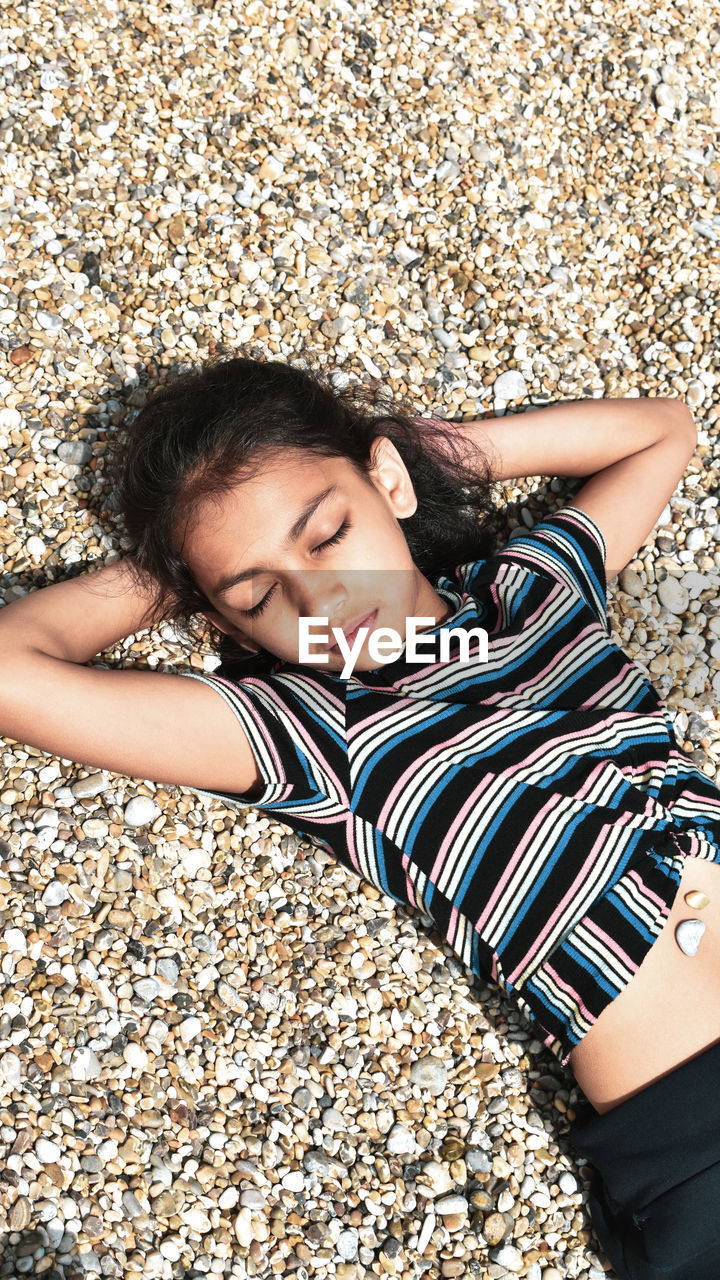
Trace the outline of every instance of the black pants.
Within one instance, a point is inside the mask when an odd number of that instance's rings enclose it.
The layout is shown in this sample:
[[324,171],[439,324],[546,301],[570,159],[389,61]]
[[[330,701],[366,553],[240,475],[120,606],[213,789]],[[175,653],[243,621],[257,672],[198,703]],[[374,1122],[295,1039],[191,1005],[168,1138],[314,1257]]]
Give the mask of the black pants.
[[588,1204],[596,1236],[621,1280],[717,1280],[720,1276],[720,1041],[604,1114],[594,1112],[578,1118],[568,1134],[577,1154],[585,1158],[594,1169]]

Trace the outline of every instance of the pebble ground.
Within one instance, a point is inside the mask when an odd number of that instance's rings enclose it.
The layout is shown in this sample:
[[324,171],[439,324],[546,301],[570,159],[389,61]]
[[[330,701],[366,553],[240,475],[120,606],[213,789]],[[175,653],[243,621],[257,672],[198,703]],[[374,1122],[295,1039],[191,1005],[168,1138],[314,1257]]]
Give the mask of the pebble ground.
[[[381,381],[438,416],[469,419],[571,398],[669,395],[690,405],[699,429],[698,449],[649,542],[609,590],[614,637],[647,671],[673,711],[678,737],[709,776],[720,777],[720,629],[717,482],[720,187],[717,7],[705,0],[521,4],[457,0],[200,3],[30,2],[4,5],[0,65],[0,503],[4,602],[65,576],[72,566],[121,555],[124,543],[102,473],[108,443],[169,367],[202,359],[218,344],[258,343],[270,355],[290,359],[301,341],[341,380]],[[586,1213],[587,1169],[573,1163],[566,1135],[581,1094],[509,1003],[465,971],[426,920],[400,908],[256,809],[229,810],[186,789],[106,774],[4,739],[0,803],[0,1276],[249,1277],[440,1277],[613,1278]],[[188,655],[169,628],[129,637],[97,660],[173,671],[215,669],[212,642]],[[502,486],[501,498],[525,502],[531,523],[563,487],[548,477]]]

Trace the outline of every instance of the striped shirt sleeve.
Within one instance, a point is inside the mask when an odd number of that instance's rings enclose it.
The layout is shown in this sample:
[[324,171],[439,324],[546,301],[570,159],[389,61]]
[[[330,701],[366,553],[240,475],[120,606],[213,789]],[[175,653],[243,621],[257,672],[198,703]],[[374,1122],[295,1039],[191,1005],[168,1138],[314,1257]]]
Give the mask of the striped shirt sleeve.
[[531,569],[536,573],[551,577],[561,582],[583,598],[609,633],[609,622],[607,616],[606,580],[607,545],[602,530],[587,512],[572,505],[567,505],[528,530],[512,538],[498,555],[500,561],[514,563]]
[[323,798],[322,770],[318,768],[318,749],[303,720],[295,716],[267,681],[249,678],[241,682],[220,676],[195,673],[182,673],[188,678],[198,679],[216,689],[233,711],[244,729],[254,754],[261,779],[260,788],[252,797],[246,792],[207,791],[210,795],[229,800],[240,801],[263,810],[296,813]]

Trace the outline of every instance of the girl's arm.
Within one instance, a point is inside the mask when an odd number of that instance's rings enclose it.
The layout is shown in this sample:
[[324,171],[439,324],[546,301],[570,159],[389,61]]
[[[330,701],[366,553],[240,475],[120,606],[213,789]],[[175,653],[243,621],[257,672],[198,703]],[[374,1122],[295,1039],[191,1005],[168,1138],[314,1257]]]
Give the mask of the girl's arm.
[[130,578],[127,559],[37,590],[0,609],[0,734],[65,759],[133,777],[215,791],[248,792],[260,782],[260,774],[246,732],[224,699],[201,681],[174,674],[128,669],[106,669],[81,665],[102,650],[143,627],[152,596]]
[[682,476],[697,444],[697,430],[691,413],[684,402],[670,398],[645,398],[629,399],[597,399],[553,406],[522,414],[458,424],[461,434],[485,452],[496,480],[535,475],[589,476],[588,481],[575,493],[571,504],[587,512],[602,530],[607,546],[606,578],[609,582],[633,557],[655,527],[658,518]]
[[588,476],[635,455],[661,441],[672,424],[685,424],[694,431],[694,420],[684,402],[670,398],[604,398],[554,405],[501,417],[455,424],[461,435],[487,452],[495,480],[505,480],[536,475],[565,476]]

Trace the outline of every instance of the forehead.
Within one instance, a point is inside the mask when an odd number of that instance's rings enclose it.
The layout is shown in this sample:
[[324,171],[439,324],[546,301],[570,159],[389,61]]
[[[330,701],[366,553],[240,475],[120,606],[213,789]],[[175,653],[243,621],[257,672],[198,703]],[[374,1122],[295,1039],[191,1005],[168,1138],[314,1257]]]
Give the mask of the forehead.
[[[335,485],[339,495],[347,493],[363,481],[347,458],[310,455],[305,451],[293,451],[293,457],[274,458],[263,465],[255,475],[241,480],[223,492],[208,495],[193,505],[189,513],[180,552],[192,571],[202,575],[225,547],[232,548],[234,558],[239,559],[245,551],[250,555],[261,546],[279,546],[299,512],[316,495],[331,485]],[[333,503],[330,497],[318,510]]]
[[274,524],[282,516],[287,519],[314,494],[331,483],[344,488],[358,478],[349,460],[343,457],[327,457],[310,454],[306,451],[294,450],[281,457],[275,456],[262,463],[254,474],[241,479],[223,491],[209,495],[193,505],[193,514],[202,518],[203,525],[223,523],[235,513],[242,519],[251,511],[265,513]]

